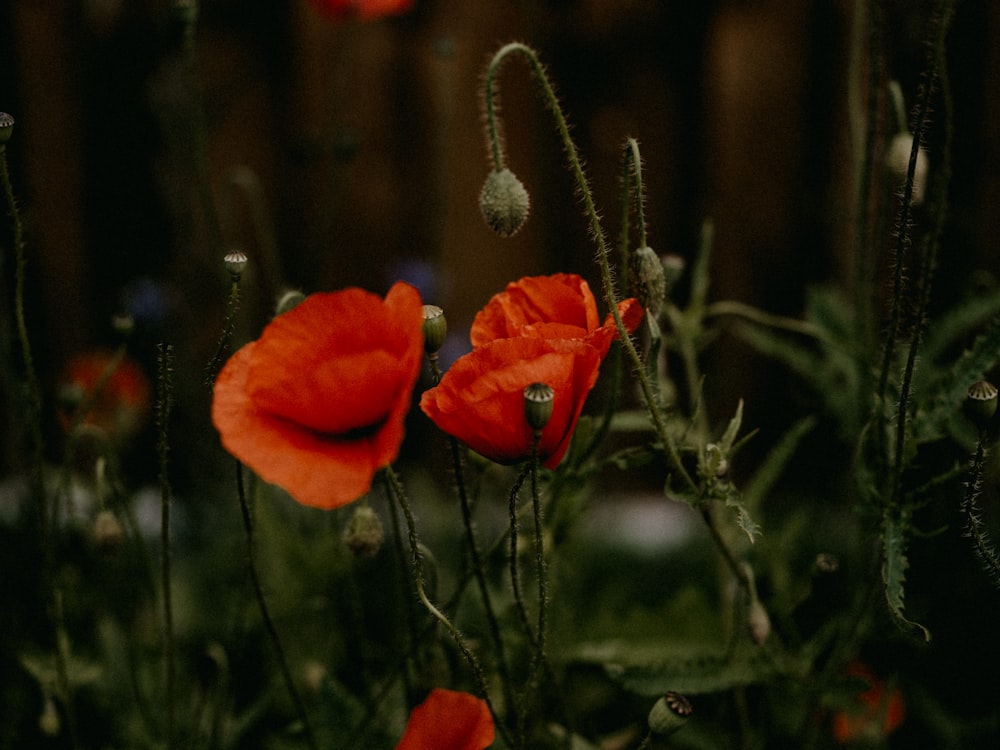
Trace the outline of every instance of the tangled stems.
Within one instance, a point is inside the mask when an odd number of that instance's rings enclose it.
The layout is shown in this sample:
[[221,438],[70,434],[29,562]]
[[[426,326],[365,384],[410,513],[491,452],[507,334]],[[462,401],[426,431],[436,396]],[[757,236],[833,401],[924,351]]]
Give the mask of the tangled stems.
[[446,628],[471,669],[479,692],[494,719],[495,726],[508,746],[514,747],[511,739],[497,712],[489,693],[485,676],[480,665],[459,630],[430,600],[425,589],[422,567],[422,559],[416,534],[415,521],[401,482],[392,467],[386,467],[384,473],[390,493],[403,512],[406,521],[414,581],[418,597],[425,608],[434,618]]
[[561,141],[582,198],[591,233],[597,245],[605,300],[612,314],[619,337],[634,367],[653,426],[663,446],[668,463],[682,479],[688,490],[697,496],[699,491],[697,486],[683,465],[674,439],[667,428],[665,419],[658,406],[653,387],[642,365],[642,361],[619,314],[610,266],[608,249],[594,200],[576,146],[569,133],[569,128],[549,79],[535,51],[525,44],[514,42],[506,45],[496,52],[487,69],[484,92],[487,126],[487,136],[495,169],[504,169],[505,161],[499,135],[495,104],[496,97],[495,88],[499,68],[508,55],[518,53],[526,57],[543,94],[544,99],[555,120]]

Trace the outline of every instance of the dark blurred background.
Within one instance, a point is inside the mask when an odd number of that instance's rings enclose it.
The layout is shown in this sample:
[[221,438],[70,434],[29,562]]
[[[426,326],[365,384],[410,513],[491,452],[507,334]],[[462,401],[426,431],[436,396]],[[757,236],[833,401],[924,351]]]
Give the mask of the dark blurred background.
[[[512,240],[497,239],[478,216],[477,195],[489,167],[481,125],[479,86],[487,59],[501,44],[516,39],[534,45],[556,82],[611,236],[619,229],[620,150],[627,135],[638,138],[644,156],[650,243],[657,250],[692,258],[703,219],[714,220],[713,298],[736,298],[774,312],[798,315],[806,284],[824,280],[850,287],[854,206],[851,159],[849,83],[868,75],[850,66],[854,3],[846,0],[727,0],[723,1],[589,0],[513,1],[418,0],[411,13],[369,22],[334,22],[305,1],[207,0],[201,3],[195,45],[214,218],[199,194],[198,138],[193,130],[183,29],[166,0],[0,1],[0,108],[18,121],[7,151],[28,234],[29,324],[45,386],[51,393],[66,361],[74,354],[114,343],[111,315],[129,311],[137,320],[135,355],[150,364],[153,343],[164,339],[179,347],[180,368],[203,366],[219,337],[228,283],[220,257],[235,246],[250,256],[239,337],[250,338],[268,318],[275,296],[288,285],[308,292],[358,284],[381,293],[398,277],[418,283],[428,301],[445,306],[453,330],[461,332],[491,295],[520,275],[559,271],[581,272],[599,289],[593,249],[554,130],[521,61],[510,62],[499,79],[510,165],[532,193],[533,212],[526,228]],[[955,105],[952,210],[941,253],[939,296],[953,299],[976,267],[996,271],[994,210],[1000,191],[997,154],[1000,5],[986,0],[959,2],[950,37],[949,67]],[[911,107],[925,62],[933,3],[896,0],[879,4],[883,22],[881,77],[898,80]],[[724,420],[740,395],[748,397],[747,425],[767,425],[784,386],[741,344],[723,341],[707,376]],[[2,237],[4,321],[9,320],[13,272],[8,224]],[[13,448],[7,436],[1,465],[11,464]],[[896,125],[880,117],[880,128],[890,133]],[[4,411],[15,396],[0,394]]]

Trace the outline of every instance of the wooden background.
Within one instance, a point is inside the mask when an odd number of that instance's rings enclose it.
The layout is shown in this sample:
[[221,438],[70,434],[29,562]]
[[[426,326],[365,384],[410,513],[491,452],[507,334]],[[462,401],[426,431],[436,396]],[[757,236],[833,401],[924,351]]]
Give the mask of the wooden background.
[[[64,362],[74,353],[114,342],[110,316],[127,308],[139,317],[136,355],[148,364],[154,341],[177,344],[182,368],[208,360],[220,332],[228,281],[219,259],[232,246],[250,255],[241,337],[251,337],[267,319],[275,295],[288,285],[309,292],[357,284],[381,292],[400,276],[419,281],[427,300],[445,306],[453,330],[461,332],[489,296],[522,274],[579,271],[597,283],[594,253],[551,122],[519,60],[506,66],[500,84],[510,165],[531,191],[534,211],[525,230],[509,241],[493,237],[478,215],[477,194],[489,167],[480,121],[479,82],[488,57],[503,43],[517,39],[534,45],[553,76],[585,159],[611,236],[618,230],[620,150],[626,136],[638,137],[645,162],[652,247],[691,258],[703,218],[715,221],[714,296],[736,298],[779,313],[799,314],[805,283],[827,280],[850,286],[852,203],[847,95],[853,2],[845,0],[722,0],[699,2],[628,0],[473,1],[418,0],[414,13],[377,22],[332,24],[303,1],[213,0],[202,3],[195,44],[205,125],[208,170],[219,233],[198,193],[198,141],[192,134],[182,33],[166,2],[128,0],[8,0],[0,3],[0,107],[18,120],[8,151],[28,232],[29,320],[46,388],[52,391]],[[959,3],[949,57],[955,98],[954,209],[942,255],[942,294],[954,295],[976,267],[997,272],[995,205],[1000,204],[997,155],[1000,5],[983,0]],[[884,76],[898,79],[910,101],[916,93],[931,2],[884,2]],[[767,368],[746,366],[751,354],[734,344],[720,354],[708,379],[724,396],[717,419],[725,418],[739,395],[748,396],[750,424],[766,423],[771,410]],[[3,318],[9,319],[12,266],[8,225],[3,224]],[[0,394],[0,408],[10,409],[12,394]]]

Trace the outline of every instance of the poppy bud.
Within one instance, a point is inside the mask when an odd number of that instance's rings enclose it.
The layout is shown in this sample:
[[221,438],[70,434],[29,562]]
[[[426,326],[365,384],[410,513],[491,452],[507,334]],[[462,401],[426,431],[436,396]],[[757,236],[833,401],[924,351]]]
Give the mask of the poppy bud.
[[683,274],[687,264],[682,256],[675,254],[666,254],[661,259],[665,282],[668,291],[673,287]]
[[61,728],[61,722],[60,717],[53,700],[50,696],[46,696],[42,711],[38,720],[39,729],[45,736],[54,737],[59,735]]
[[241,250],[233,250],[225,255],[224,260],[226,268],[232,276],[234,281],[238,280],[245,269],[248,261],[247,257]]
[[543,383],[532,383],[524,389],[525,418],[528,424],[534,431],[539,432],[547,425],[552,414],[554,395],[554,389]]
[[523,184],[508,168],[490,172],[481,190],[479,200],[481,212],[487,224],[501,237],[513,236],[522,226],[528,217],[530,206],[530,198]]
[[374,557],[381,547],[384,537],[383,526],[378,516],[369,505],[360,505],[356,509],[343,535],[344,542],[353,556],[362,559],[368,559]]
[[124,530],[116,515],[112,511],[104,509],[100,511],[95,518],[92,527],[92,534],[95,545],[104,554],[113,554],[120,548],[124,535]]
[[643,306],[654,318],[658,317],[666,296],[667,286],[662,262],[656,253],[648,246],[643,246],[634,251],[632,258],[632,280],[633,292]]
[[444,343],[447,332],[447,323],[442,308],[435,305],[424,304],[423,309],[423,324],[422,328],[424,339],[424,349],[427,354],[436,354]]
[[673,691],[669,691],[655,703],[648,716],[648,725],[653,732],[660,735],[668,735],[674,733],[684,725],[693,712],[693,707],[685,696]]
[[985,429],[993,418],[997,410],[998,404],[998,389],[991,383],[985,380],[980,380],[969,387],[964,405],[965,412],[978,428]]
[[283,293],[276,304],[275,315],[280,315],[293,309],[306,298],[302,292],[297,290],[288,290]]
[[0,144],[4,144],[8,142],[12,134],[14,123],[14,118],[9,114],[4,112],[0,112]]
[[750,603],[748,611],[746,624],[751,638],[756,645],[761,646],[767,639],[771,631],[771,623],[767,610],[755,595]]

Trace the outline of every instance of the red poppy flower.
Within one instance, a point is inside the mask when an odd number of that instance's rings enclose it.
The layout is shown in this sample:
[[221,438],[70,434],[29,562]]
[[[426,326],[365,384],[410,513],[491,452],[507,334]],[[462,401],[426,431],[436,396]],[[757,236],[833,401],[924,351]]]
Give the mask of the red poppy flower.
[[[596,348],[604,358],[618,332],[611,314],[600,324],[596,301],[587,282],[580,276],[573,274],[555,274],[548,276],[526,277],[509,284],[504,291],[494,296],[475,318],[470,333],[474,349],[496,339],[526,336],[562,339],[583,339]],[[634,331],[641,321],[643,309],[634,298],[618,303],[619,312],[628,331]]]
[[869,689],[856,696],[856,705],[847,710],[836,713],[833,719],[833,734],[838,743],[847,744],[864,739],[881,739],[886,737],[902,724],[905,714],[905,707],[902,695],[898,690],[888,690],[885,682],[875,677],[867,666],[859,662],[854,662],[847,670],[850,676],[862,678],[870,684]]
[[435,688],[429,695],[426,700],[412,710],[403,737],[395,750],[483,750],[493,744],[495,733],[492,717],[485,702],[466,693]]
[[142,427],[148,417],[150,409],[151,387],[148,379],[141,367],[127,356],[115,362],[117,355],[110,351],[101,349],[74,356],[67,364],[60,378],[59,387],[60,406],[59,419],[65,429],[69,429],[77,417],[76,410],[90,399],[94,399],[82,423],[98,426],[112,439],[129,439]]
[[321,12],[333,20],[342,20],[353,18],[364,21],[376,19],[385,16],[401,14],[411,10],[416,0],[311,0],[312,4]]
[[259,339],[238,350],[225,365],[216,381],[211,415],[225,448],[265,480],[280,485],[302,504],[329,509],[354,501],[369,491],[374,473],[396,459],[422,358],[422,303],[416,288],[397,282],[384,299],[357,288],[311,296],[296,307],[272,320]]
[[581,340],[548,340],[539,338],[523,337],[500,339],[489,343],[458,359],[447,372],[438,385],[423,394],[420,404],[422,409],[440,429],[460,440],[478,453],[500,463],[513,463],[531,456],[533,433],[524,416],[524,388],[533,383],[545,383],[554,389],[553,412],[540,438],[539,455],[547,468],[554,468],[565,454],[586,398],[597,379],[601,356],[597,349]]

